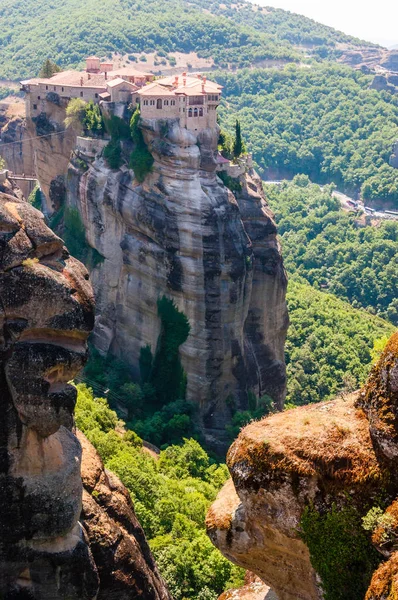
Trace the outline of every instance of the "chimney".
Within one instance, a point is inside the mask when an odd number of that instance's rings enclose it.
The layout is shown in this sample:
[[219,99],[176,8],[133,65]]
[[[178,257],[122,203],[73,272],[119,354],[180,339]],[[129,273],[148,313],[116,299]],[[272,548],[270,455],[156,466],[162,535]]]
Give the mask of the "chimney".
[[202,93],[206,93],[205,92],[206,76],[204,76],[202,80]]
[[183,77],[183,85],[186,86],[186,75],[187,75],[185,71],[182,75]]
[[178,87],[179,79],[178,75],[176,75],[175,78],[174,82],[174,86]]
[[83,78],[84,77],[81,77],[80,82],[80,86],[83,86],[84,81]]
[[105,75],[105,79],[106,81],[108,77],[107,76],[107,72],[106,70],[104,74]]

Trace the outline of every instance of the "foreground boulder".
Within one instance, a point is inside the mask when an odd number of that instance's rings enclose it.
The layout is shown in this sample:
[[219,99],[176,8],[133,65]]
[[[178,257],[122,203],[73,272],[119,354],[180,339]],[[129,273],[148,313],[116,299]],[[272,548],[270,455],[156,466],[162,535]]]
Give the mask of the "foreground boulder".
[[[294,409],[248,425],[230,448],[227,459],[232,478],[224,487],[207,515],[207,528],[211,539],[227,558],[255,573],[276,592],[280,600],[315,600],[323,597],[324,591],[330,591],[332,581],[347,595],[335,596],[363,599],[373,573],[385,555],[391,560],[375,572],[368,594],[368,600],[380,600],[395,597],[384,595],[384,589],[393,589],[396,576],[395,538],[391,519],[381,519],[373,534],[373,542],[381,554],[377,555],[372,547],[370,538],[362,526],[362,519],[371,508],[394,498],[398,490],[396,479],[396,453],[398,406],[397,398],[398,338],[398,333],[392,337],[379,362],[374,368],[363,391],[325,403]],[[342,557],[335,563],[332,554],[344,539],[346,550],[354,539],[352,557]],[[387,523],[390,544],[387,548],[380,526]]]
[[[157,571],[140,527],[136,520],[128,494],[119,481],[105,472],[98,458],[85,460],[84,473],[86,490],[83,506],[84,527],[79,521],[82,511],[81,445],[74,432],[73,412],[76,400],[76,389],[68,383],[80,370],[87,358],[87,338],[94,324],[94,299],[86,268],[70,256],[61,239],[46,226],[43,215],[22,199],[0,192],[0,545],[0,597],[5,600],[93,600],[97,598],[135,598],[139,595],[149,599],[168,599],[169,595]],[[85,456],[96,454],[85,442]],[[99,492],[95,502],[89,493]]]

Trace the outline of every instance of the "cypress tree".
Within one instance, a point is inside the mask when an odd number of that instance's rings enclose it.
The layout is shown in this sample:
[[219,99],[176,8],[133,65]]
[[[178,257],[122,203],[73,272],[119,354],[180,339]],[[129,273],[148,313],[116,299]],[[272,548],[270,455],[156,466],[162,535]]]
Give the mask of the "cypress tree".
[[233,149],[233,154],[235,158],[238,158],[244,151],[244,144],[242,139],[241,130],[241,126],[239,120],[236,120],[235,133],[235,137]]

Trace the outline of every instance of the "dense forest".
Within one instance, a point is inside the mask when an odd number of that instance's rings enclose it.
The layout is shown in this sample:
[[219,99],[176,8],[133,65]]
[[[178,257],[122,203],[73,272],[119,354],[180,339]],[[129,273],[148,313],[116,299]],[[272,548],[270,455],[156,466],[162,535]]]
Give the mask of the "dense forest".
[[292,279],[289,284],[287,296],[290,320],[290,325],[285,349],[288,381],[287,406],[300,405],[329,399],[341,392],[353,391],[365,382],[373,361],[378,355],[378,348],[382,349],[383,345],[396,329],[393,325],[362,310],[352,308],[349,304],[330,294],[316,290],[311,286]]
[[[203,57],[211,57],[221,66],[243,67],[264,59],[282,59],[288,61],[298,61],[305,56],[299,45],[309,44],[314,58],[337,56],[336,44],[343,42],[352,46],[365,43],[303,17],[280,10],[253,7],[249,2],[234,4],[229,0],[222,4],[200,0],[189,2],[181,0],[87,0],[83,3],[78,0],[27,0],[17,3],[13,0],[3,0],[0,7],[0,77],[16,79],[37,74],[43,61],[49,57],[56,60],[62,67],[79,65],[83,58],[94,53],[109,57],[115,52],[126,54],[159,51],[165,55],[176,51],[187,52],[194,51]],[[10,15],[12,15],[12,28],[10,28]],[[305,53],[311,52],[308,46]]]
[[327,186],[322,190],[316,185],[309,183],[308,176],[296,176],[293,182],[285,182],[279,186],[267,186],[266,191],[267,197],[275,213],[281,238],[285,265],[291,277],[300,276],[317,289],[327,290],[337,296],[350,302],[352,306],[365,308],[371,313],[376,314],[398,326],[398,300],[396,295],[398,287],[398,257],[397,253],[398,231],[398,221],[381,221],[378,226],[364,225],[364,218],[360,218],[353,212],[348,213],[340,210],[340,201],[332,196],[332,186]]
[[76,423],[98,450],[106,466],[119,476],[131,494],[137,516],[144,529],[160,570],[168,585],[175,600],[216,600],[225,589],[242,585],[244,572],[224,558],[212,544],[205,533],[204,520],[208,508],[228,476],[227,467],[212,461],[196,440],[190,439],[181,440],[180,446],[172,445],[160,453],[158,460],[143,450],[141,439],[132,431],[124,429],[115,412],[109,409],[106,400],[93,397],[92,391],[83,385],[78,385],[78,400],[76,408]]
[[238,114],[248,146],[262,172],[273,171],[281,178],[303,172],[319,183],[334,183],[341,189],[355,193],[361,189],[364,199],[388,200],[398,205],[398,170],[389,166],[388,162],[393,143],[398,137],[398,97],[387,92],[370,89],[371,77],[342,65],[327,64],[305,69],[290,65],[283,70],[268,69],[244,70],[239,75],[222,71],[214,76],[223,87],[224,103],[220,110],[220,120],[232,129]]

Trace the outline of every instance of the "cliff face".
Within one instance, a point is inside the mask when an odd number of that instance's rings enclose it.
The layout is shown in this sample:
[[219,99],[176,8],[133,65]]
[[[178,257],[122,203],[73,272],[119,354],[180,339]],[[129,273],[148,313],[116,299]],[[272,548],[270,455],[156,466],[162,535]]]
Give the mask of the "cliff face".
[[5,160],[8,169],[17,174],[35,175],[34,156],[34,151],[33,144],[30,133],[28,131],[25,118],[21,117],[16,117],[9,119],[3,115],[0,122],[1,128],[0,141],[1,155]]
[[8,195],[0,194],[0,238],[1,250],[0,285],[1,311],[1,339],[0,399],[1,405],[0,437],[0,593],[2,597],[32,598],[53,600],[59,598],[90,599],[95,597],[97,589],[97,574],[84,532],[78,521],[80,516],[82,488],[80,473],[81,447],[72,431],[76,391],[67,383],[82,366],[86,357],[86,340],[93,323],[93,297],[85,268],[68,254],[59,238],[47,228],[41,214],[26,203]]
[[[128,493],[117,478],[105,471],[93,447],[80,435],[81,445],[73,430],[73,414],[76,398],[76,389],[68,383],[85,363],[87,351],[86,341],[94,323],[94,306],[92,290],[85,267],[69,255],[61,240],[45,224],[42,214],[24,201],[0,190],[0,308],[1,327],[0,346],[0,596],[5,599],[52,600],[130,599],[141,595],[154,600],[169,600],[169,595],[158,573],[141,528],[136,519]],[[84,493],[81,474],[82,446]]]
[[[40,100],[42,111],[36,119],[17,117],[10,119],[3,117],[0,122],[0,151],[6,162],[7,168],[16,174],[23,174],[35,177],[39,180],[41,189],[45,196],[46,204],[43,208],[50,214],[59,208],[60,195],[63,196],[65,191],[64,178],[67,172],[71,153],[76,144],[76,134],[72,128],[65,130],[64,121],[66,115],[65,110],[65,101],[54,95],[55,102],[51,102],[45,99]],[[27,198],[26,190],[23,190]]]
[[68,206],[77,206],[84,224],[88,243],[104,257],[104,262],[91,272],[97,300],[98,314],[94,335],[97,347],[104,352],[111,351],[128,359],[138,377],[139,350],[148,343],[155,350],[161,324],[157,314],[157,299],[164,294],[173,299],[190,320],[191,334],[181,349],[182,361],[188,377],[187,397],[198,403],[205,428],[210,435],[221,432],[231,415],[226,400],[234,396],[238,407],[246,406],[248,389],[260,396],[268,392],[282,408],[285,391],[285,372],[283,352],[287,322],[285,299],[286,280],[274,222],[263,195],[261,184],[253,170],[242,179],[243,189],[236,199],[215,175],[218,130],[207,130],[197,135],[179,127],[177,122],[144,121],[143,127],[144,136],[155,161],[152,173],[139,185],[130,171],[110,171],[100,158],[84,173],[71,166],[68,175]]
[[[227,558],[255,573],[276,592],[280,600],[315,600],[323,597],[322,582],[312,565],[313,558],[301,534],[303,516],[308,507],[322,515],[349,507],[359,511],[384,502],[398,492],[396,477],[397,444],[398,338],[397,333],[390,341],[380,361],[373,370],[363,391],[330,402],[294,409],[251,424],[244,429],[229,450],[227,462],[232,478],[225,486],[207,515],[207,527],[211,539]],[[387,511],[388,517],[380,520],[371,540],[383,555],[392,558],[375,572],[366,600],[393,598],[387,594],[396,586],[397,571],[396,542],[398,535],[398,511],[395,503]]]

